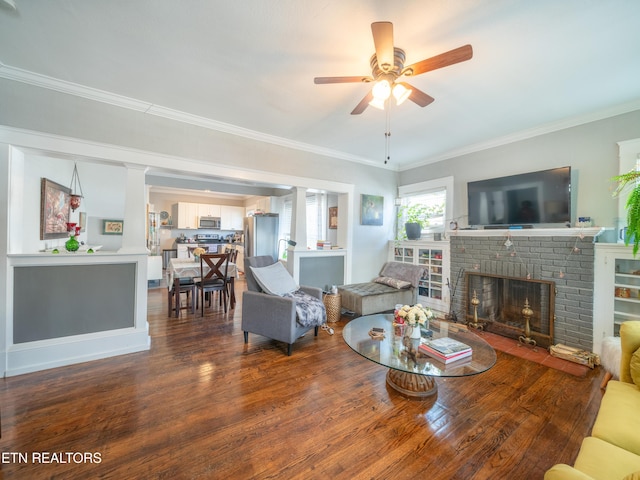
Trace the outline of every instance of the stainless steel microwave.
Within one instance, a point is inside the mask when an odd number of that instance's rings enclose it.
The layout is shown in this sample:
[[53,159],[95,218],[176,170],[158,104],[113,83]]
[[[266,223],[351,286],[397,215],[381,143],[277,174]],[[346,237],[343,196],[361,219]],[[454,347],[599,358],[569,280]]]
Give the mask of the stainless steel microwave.
[[219,217],[206,217],[204,216],[199,218],[199,229],[221,229],[221,222]]

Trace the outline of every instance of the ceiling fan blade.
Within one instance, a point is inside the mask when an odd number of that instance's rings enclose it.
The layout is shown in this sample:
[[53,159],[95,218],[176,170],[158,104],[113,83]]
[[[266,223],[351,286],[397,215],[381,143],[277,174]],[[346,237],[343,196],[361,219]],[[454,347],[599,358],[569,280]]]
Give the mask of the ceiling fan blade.
[[438,69],[464,61],[471,59],[473,55],[473,51],[471,45],[466,45],[447,52],[443,53],[408,66],[404,70],[406,75],[413,75],[413,76]]
[[314,83],[317,84],[345,83],[354,83],[369,82],[373,81],[373,77],[353,76],[343,76],[339,77],[314,77]]
[[435,99],[429,95],[422,91],[407,83],[401,82],[396,82],[402,85],[407,89],[411,90],[411,94],[409,95],[408,99],[412,101],[421,107],[425,107],[434,101]]
[[386,72],[390,70],[394,67],[394,55],[393,32],[393,26],[391,22],[375,22],[371,24],[378,65],[380,69]]
[[369,103],[373,98],[373,94],[370,90],[354,109],[351,113],[351,115],[357,115],[363,113],[363,111],[368,107]]

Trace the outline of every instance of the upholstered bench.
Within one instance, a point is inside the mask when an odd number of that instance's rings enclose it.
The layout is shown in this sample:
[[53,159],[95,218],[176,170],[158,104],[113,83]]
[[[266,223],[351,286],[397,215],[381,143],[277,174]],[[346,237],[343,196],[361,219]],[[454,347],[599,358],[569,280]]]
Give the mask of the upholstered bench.
[[417,300],[418,283],[425,267],[397,262],[386,262],[382,268],[378,277],[370,282],[338,286],[338,290],[342,297],[342,308],[355,312],[359,316],[393,310],[396,304],[415,304]]

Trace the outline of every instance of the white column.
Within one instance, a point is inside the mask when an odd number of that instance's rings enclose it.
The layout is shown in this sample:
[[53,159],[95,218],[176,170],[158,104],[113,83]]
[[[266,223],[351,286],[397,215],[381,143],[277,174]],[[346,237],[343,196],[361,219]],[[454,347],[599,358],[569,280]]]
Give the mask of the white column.
[[148,167],[140,165],[126,164],[127,172],[125,198],[125,209],[122,242],[122,247],[117,251],[120,253],[140,253],[145,254],[149,252],[146,246],[145,234],[146,232],[146,202],[145,175]]
[[294,248],[294,250],[307,250],[307,236],[306,213],[306,195],[307,189],[302,187],[295,187],[293,190],[291,228],[291,239],[298,243]]
[[293,190],[291,228],[291,239],[297,243],[295,247],[287,246],[287,269],[294,279],[298,279],[299,275],[299,258],[296,254],[297,251],[307,251],[307,245],[306,207],[306,195],[307,189],[302,187],[295,187]]

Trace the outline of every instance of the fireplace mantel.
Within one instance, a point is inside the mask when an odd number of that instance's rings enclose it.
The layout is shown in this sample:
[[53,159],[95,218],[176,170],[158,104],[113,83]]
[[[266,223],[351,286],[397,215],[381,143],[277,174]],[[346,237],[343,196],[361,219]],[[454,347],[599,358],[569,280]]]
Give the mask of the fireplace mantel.
[[476,236],[490,237],[494,236],[496,237],[509,235],[513,237],[518,236],[530,237],[543,236],[550,236],[554,237],[561,236],[573,237],[581,235],[592,237],[597,237],[608,229],[601,227],[587,227],[583,228],[541,228],[519,229],[463,229],[447,232],[448,237],[461,236],[469,237]]

